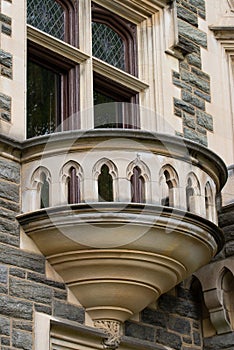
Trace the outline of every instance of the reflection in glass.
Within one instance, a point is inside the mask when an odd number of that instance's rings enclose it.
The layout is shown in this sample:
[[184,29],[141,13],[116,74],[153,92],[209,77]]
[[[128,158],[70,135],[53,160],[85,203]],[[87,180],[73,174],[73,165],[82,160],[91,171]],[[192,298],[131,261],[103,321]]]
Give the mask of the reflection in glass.
[[50,70],[31,61],[28,62],[27,81],[28,84],[27,89],[27,137],[30,138],[36,136],[47,134],[54,132],[56,126],[59,122],[59,116],[60,112],[58,106],[59,106],[58,99],[60,92],[60,74],[55,73]]
[[124,47],[124,43],[121,37],[113,30],[108,26],[102,23],[92,22],[92,46],[93,56],[94,56],[120,69],[125,70],[125,60]]

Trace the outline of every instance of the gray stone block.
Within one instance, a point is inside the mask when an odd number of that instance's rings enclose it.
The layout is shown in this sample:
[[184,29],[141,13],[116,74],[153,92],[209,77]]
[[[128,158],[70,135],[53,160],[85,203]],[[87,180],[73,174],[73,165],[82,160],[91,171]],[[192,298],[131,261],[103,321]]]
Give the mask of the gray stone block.
[[177,350],[181,350],[182,345],[182,341],[180,336],[174,333],[169,332],[163,329],[157,329],[156,332],[156,342],[157,342],[166,346],[171,346],[169,347]]
[[84,323],[84,314],[85,316],[84,310],[83,308],[70,304],[66,303],[56,300],[53,305],[53,312],[54,316],[55,316],[67,319],[73,321],[79,322],[80,323]]
[[12,339],[12,343],[13,347],[25,350],[32,350],[33,346],[33,343],[32,334],[28,332],[24,332],[19,330],[13,330]]
[[205,109],[205,104],[204,100],[201,99],[195,96],[189,92],[184,90],[182,92],[182,100],[189,103],[198,108],[204,111]]
[[187,71],[186,70],[182,70],[181,73],[181,79],[190,84],[196,88],[208,94],[210,94],[210,83],[206,80],[203,79],[199,77],[195,74]]
[[184,318],[178,317],[170,316],[169,321],[169,329],[176,332],[181,334],[184,335],[189,335],[191,331],[191,326],[190,321]]
[[198,67],[196,68],[201,68],[202,64],[201,63],[201,57],[193,53],[192,53],[190,54],[189,54],[185,57],[187,57],[187,60],[189,64]]
[[26,252],[15,248],[0,244],[0,262],[5,264],[9,264],[14,266],[17,267],[17,266],[23,268],[41,273],[44,273],[45,269],[45,259],[43,256]]
[[155,331],[153,327],[148,326],[140,324],[133,322],[128,322],[125,322],[125,335],[128,336],[132,337],[149,341],[154,342],[155,340]]
[[207,37],[206,33],[196,28],[190,24],[184,21],[185,20],[178,19],[178,27],[179,33],[189,40],[196,44],[205,48],[207,48]]
[[18,236],[14,236],[0,232],[0,242],[14,247],[19,247],[20,241],[20,237]]
[[13,328],[18,329],[20,329],[26,331],[32,332],[33,328],[32,323],[31,321],[19,320],[21,321],[17,320],[13,320]]
[[20,182],[20,165],[17,163],[3,160],[2,158],[0,161],[0,178],[6,180],[19,184]]
[[177,6],[177,15],[180,19],[184,20],[190,24],[196,27],[198,26],[198,19],[195,13],[181,6]]
[[186,113],[183,113],[183,122],[184,126],[186,126],[190,128],[194,129],[196,128],[196,124],[194,116],[192,116]]
[[8,268],[6,266],[2,265],[0,265],[0,283],[6,284],[8,280]]
[[12,68],[12,55],[10,53],[3,51],[5,50],[0,49],[0,64],[8,68]]
[[28,281],[15,278],[10,278],[9,287],[9,294],[12,296],[27,300],[34,301],[38,303],[48,304],[51,303],[52,299],[52,292],[51,288],[42,285],[37,283],[31,282]]
[[3,317],[0,316],[0,335],[10,335],[10,327],[11,327],[10,323],[10,319]]
[[205,11],[205,1],[203,0],[189,0],[189,3],[198,9],[203,10],[201,11]]
[[12,183],[2,182],[0,182],[0,197],[2,198],[16,202],[19,202],[19,186]]
[[22,319],[32,320],[32,312],[33,310],[32,303],[24,301],[18,300],[20,299],[15,299],[5,295],[0,295],[0,306],[1,314],[6,316],[15,318]]
[[197,115],[197,124],[201,126],[210,131],[213,131],[213,120],[212,116],[208,114],[205,112],[197,110],[196,117]]
[[9,112],[11,111],[11,97],[8,96],[4,94],[0,93],[0,109],[4,109],[2,110]]
[[147,308],[143,310],[141,314],[141,319],[143,323],[147,323],[151,325],[157,326],[165,328],[167,324],[168,320],[168,317],[166,313],[163,313],[157,310],[152,310],[148,308]]
[[195,108],[188,103],[179,99],[175,98],[174,99],[174,107],[177,108],[181,109],[186,112],[193,115],[195,114]]

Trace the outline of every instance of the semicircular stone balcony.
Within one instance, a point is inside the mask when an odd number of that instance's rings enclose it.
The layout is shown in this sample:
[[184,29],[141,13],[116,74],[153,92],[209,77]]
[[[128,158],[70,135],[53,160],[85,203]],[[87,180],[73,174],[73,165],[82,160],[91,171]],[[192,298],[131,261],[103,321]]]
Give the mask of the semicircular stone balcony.
[[145,307],[199,268],[208,263],[223,246],[223,234],[217,226],[216,197],[226,181],[226,169],[221,159],[209,150],[193,142],[176,137],[137,130],[103,130],[99,129],[85,132],[68,132],[35,138],[24,142],[22,173],[23,171],[22,196],[23,214],[19,215],[18,219],[24,230],[35,243],[96,323],[106,320],[124,321]]

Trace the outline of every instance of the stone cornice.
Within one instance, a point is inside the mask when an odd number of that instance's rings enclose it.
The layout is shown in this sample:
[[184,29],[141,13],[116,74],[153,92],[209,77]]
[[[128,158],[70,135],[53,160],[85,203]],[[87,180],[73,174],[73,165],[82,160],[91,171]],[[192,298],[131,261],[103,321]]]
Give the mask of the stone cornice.
[[210,26],[209,28],[214,34],[217,40],[233,40],[234,43],[234,26],[217,26],[213,25],[215,26]]
[[195,142],[179,137],[171,135],[140,130],[118,129],[94,129],[86,130],[70,131],[41,136],[29,139],[22,142],[9,138],[4,135],[0,135],[0,142],[1,150],[9,156],[17,157],[18,161],[26,162],[34,158],[40,159],[42,155],[49,152],[56,153],[68,152],[68,148],[73,150],[84,148],[87,150],[94,144],[104,140],[119,139],[125,138],[139,142],[146,146],[151,152],[166,155],[183,161],[187,161],[201,168],[211,175],[215,181],[219,191],[223,187],[226,182],[228,174],[226,166],[221,158],[216,154],[207,148]]
[[131,21],[135,23],[139,23],[151,16],[155,13],[159,11],[160,9],[165,7],[173,1],[169,0],[127,0],[94,0],[94,2],[107,8],[120,15],[125,17]]

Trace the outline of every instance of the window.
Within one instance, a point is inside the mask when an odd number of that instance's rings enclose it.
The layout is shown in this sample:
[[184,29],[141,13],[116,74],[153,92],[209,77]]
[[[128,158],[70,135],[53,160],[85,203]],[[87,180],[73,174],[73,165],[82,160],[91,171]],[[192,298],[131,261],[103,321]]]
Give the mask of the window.
[[105,78],[98,74],[94,73],[94,128],[127,128],[131,129],[139,128],[139,114],[137,109],[133,107],[137,103],[138,99],[137,95],[130,89],[124,86],[118,84],[114,82],[107,78]]
[[194,189],[192,187],[192,183],[191,178],[189,178],[187,183],[186,192],[186,199],[187,207],[187,211],[192,211],[191,208],[191,200],[194,195]]
[[48,34],[53,36],[58,39],[65,41],[73,45],[77,46],[77,35],[75,29],[74,23],[76,15],[76,8],[71,1],[67,0],[66,1],[62,0],[27,0],[27,23],[40,30]]
[[98,195],[99,201],[106,201],[110,202],[113,201],[113,180],[111,175],[110,175],[108,166],[105,163],[101,168],[101,172],[99,176],[98,177]]
[[133,75],[137,76],[137,54],[136,25],[124,19],[104,8],[96,4],[92,3],[92,44],[93,56],[94,56],[108,63]]
[[[27,0],[28,63],[27,68],[27,137],[29,138],[60,131],[83,128],[128,128],[135,129],[140,127],[139,108],[132,107],[139,103],[139,93],[149,86],[137,78],[138,73],[137,60],[137,28],[136,21],[132,21],[131,11],[121,17],[113,6],[113,11],[91,2],[87,2],[87,6],[79,6],[79,0]],[[86,110],[91,110],[95,105],[94,114],[79,113],[79,109]],[[92,33],[92,42],[89,40]],[[82,26],[82,31],[78,29]]]
[[29,198],[29,202],[31,202],[31,207],[32,205],[33,210],[40,209],[42,209],[50,206],[50,202],[51,198],[50,199],[51,181],[51,175],[48,169],[44,167],[40,166],[33,172],[31,180],[31,187],[33,190],[32,198]]
[[133,174],[131,177],[131,194],[132,202],[140,203],[144,203],[145,201],[145,183],[144,179],[141,174],[141,170],[137,165],[133,170]]

